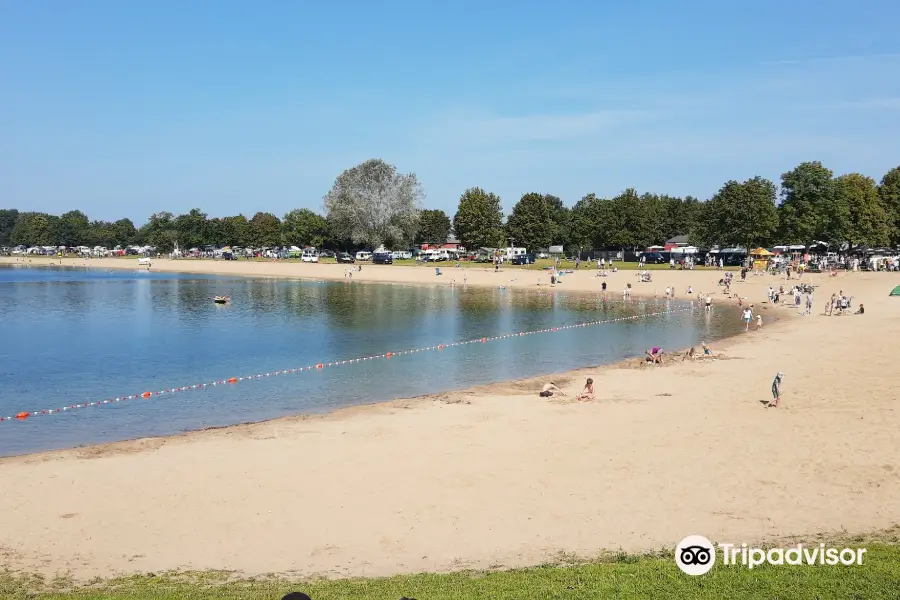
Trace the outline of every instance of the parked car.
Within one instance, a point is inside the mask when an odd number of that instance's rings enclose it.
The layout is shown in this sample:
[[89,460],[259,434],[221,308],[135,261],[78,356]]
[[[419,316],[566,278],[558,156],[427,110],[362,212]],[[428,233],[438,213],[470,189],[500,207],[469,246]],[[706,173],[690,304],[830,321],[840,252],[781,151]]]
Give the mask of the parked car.
[[302,251],[301,260],[303,262],[319,263],[319,256],[314,248],[307,248]]
[[510,262],[513,265],[526,265],[535,263],[535,254],[520,254],[513,257]]
[[372,255],[372,260],[373,264],[393,264],[393,259],[391,253],[385,252],[377,252]]
[[336,256],[336,262],[340,264],[351,264],[355,262],[355,260],[353,256],[346,252],[342,252]]
[[646,264],[663,264],[668,262],[666,258],[661,254],[657,252],[644,252],[640,255],[643,257]]
[[319,252],[319,257],[322,258],[335,258],[335,252],[330,250],[323,250]]

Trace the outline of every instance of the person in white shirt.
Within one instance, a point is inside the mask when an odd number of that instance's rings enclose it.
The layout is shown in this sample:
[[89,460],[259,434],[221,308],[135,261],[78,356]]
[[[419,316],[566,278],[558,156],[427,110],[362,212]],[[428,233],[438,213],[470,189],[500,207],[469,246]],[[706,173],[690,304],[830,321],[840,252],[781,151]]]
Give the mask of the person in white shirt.
[[749,330],[749,326],[752,319],[752,310],[748,307],[743,310],[743,319],[745,323],[745,332]]

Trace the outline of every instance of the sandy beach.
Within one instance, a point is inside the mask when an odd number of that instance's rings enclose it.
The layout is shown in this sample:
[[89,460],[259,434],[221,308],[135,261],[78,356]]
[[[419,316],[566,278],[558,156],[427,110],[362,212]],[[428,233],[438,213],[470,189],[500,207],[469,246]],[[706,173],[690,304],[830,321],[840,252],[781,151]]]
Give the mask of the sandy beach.
[[[589,557],[603,550],[637,551],[670,548],[689,533],[739,544],[794,536],[805,542],[833,532],[865,533],[888,528],[900,521],[900,451],[895,442],[900,422],[893,351],[900,328],[900,299],[887,296],[900,279],[896,272],[806,276],[817,288],[813,316],[798,316],[794,308],[766,304],[766,289],[785,282],[773,276],[750,277],[732,288],[762,312],[767,325],[712,348],[723,357],[638,368],[633,363],[583,369],[539,380],[510,382],[452,393],[349,409],[323,416],[286,418],[263,423],[0,460],[0,565],[49,573],[70,571],[76,578],[175,569],[226,569],[248,574],[277,573],[335,576],[369,576],[411,572],[537,564],[565,553]],[[595,293],[604,279],[616,295],[630,282],[640,296],[673,286],[682,300],[688,287],[717,293],[716,304],[728,302],[716,287],[717,271],[653,271],[653,284],[639,284],[633,270],[598,279],[591,268],[564,277],[560,290]],[[152,270],[257,276],[345,279],[346,266],[289,263],[154,260]],[[447,285],[463,277],[449,265],[439,279],[430,267],[364,266],[352,281]],[[468,284],[546,289],[546,272],[466,268]],[[539,384],[552,379],[573,397],[589,375],[596,381],[597,400],[577,403],[566,397],[538,398]],[[841,289],[866,306],[866,315],[823,316],[826,299]],[[781,408],[764,408],[772,378],[780,370],[786,374]],[[92,267],[138,268],[132,261],[93,259]]]

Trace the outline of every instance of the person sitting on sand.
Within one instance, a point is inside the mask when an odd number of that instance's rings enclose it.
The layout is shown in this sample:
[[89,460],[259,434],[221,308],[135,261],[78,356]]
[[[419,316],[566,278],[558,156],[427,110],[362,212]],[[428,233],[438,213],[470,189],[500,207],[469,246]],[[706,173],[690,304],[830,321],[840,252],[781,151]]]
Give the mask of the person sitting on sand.
[[864,311],[864,306],[861,302],[858,309],[855,313],[860,315],[864,314],[865,310]]
[[705,341],[701,341],[701,345],[703,350],[703,355],[706,356],[712,356],[712,353],[710,348]]
[[543,385],[541,392],[539,392],[539,397],[552,397],[555,391],[562,395],[565,395],[563,391],[557,387],[554,383],[551,382]]
[[593,400],[595,396],[593,385],[593,378],[587,378],[585,386],[582,392],[575,398],[579,401],[588,400]]
[[661,364],[662,360],[663,353],[660,347],[654,347],[645,351],[647,356],[646,361],[656,364]]
[[691,347],[689,351],[685,354],[685,358],[688,359],[693,359],[697,357],[696,351],[694,347]]

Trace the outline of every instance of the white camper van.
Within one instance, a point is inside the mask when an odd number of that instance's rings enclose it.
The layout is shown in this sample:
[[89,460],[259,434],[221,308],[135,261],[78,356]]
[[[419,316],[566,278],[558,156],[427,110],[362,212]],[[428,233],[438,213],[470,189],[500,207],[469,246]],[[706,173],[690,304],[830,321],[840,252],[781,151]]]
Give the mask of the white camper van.
[[319,263],[319,257],[317,252],[315,248],[305,248],[302,253],[301,258],[301,262],[306,262]]

